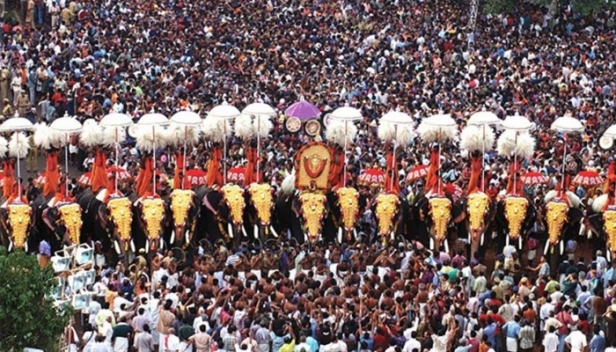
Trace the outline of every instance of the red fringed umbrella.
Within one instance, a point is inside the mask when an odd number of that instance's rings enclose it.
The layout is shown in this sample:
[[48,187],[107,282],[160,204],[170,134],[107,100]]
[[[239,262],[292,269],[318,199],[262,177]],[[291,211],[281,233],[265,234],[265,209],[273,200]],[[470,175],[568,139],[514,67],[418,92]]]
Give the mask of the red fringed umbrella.
[[549,178],[541,173],[537,172],[527,172],[529,173],[522,174],[520,177],[521,182],[526,185],[531,185],[544,184],[549,182]]
[[406,179],[406,183],[411,183],[423,178],[427,177],[429,168],[429,166],[425,165],[420,165],[410,170],[407,174]]
[[360,174],[357,179],[357,184],[365,186],[383,186],[386,180],[386,176],[385,172],[379,169],[367,169]]
[[450,183],[445,186],[445,191],[452,199],[454,203],[455,203],[459,202],[462,198],[464,194],[464,191],[459,185]]
[[186,171],[185,180],[185,187],[190,186],[202,186],[206,184],[206,180],[207,174],[205,171],[198,169],[191,169]]
[[227,171],[227,182],[243,182],[244,178],[245,168],[241,167],[235,167],[228,170]]
[[78,184],[84,187],[89,186],[91,181],[91,172],[87,172],[83,174],[78,178]]
[[117,177],[118,177],[118,181],[125,181],[131,179],[132,177],[129,172],[124,169],[120,168],[116,168],[115,166],[111,166],[107,168],[107,173],[108,175],[115,172]]
[[603,184],[603,178],[597,172],[593,171],[583,171],[576,175],[573,179],[573,183],[585,187],[595,187]]

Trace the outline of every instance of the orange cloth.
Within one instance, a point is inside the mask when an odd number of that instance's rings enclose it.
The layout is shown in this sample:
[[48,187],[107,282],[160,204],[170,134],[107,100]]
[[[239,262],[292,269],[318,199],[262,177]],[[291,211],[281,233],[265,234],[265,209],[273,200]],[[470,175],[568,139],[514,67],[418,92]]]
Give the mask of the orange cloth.
[[519,194],[520,191],[521,193],[522,187],[522,183],[519,176],[518,176],[516,180],[515,191],[514,190],[514,178],[515,174],[519,172],[521,168],[520,163],[521,163],[519,160],[515,162],[511,161],[510,169],[508,177],[508,181],[506,190],[506,194]]
[[60,177],[58,167],[58,151],[48,151],[46,158],[46,180],[43,187],[43,196],[47,197],[51,196],[57,193],[59,188],[59,179]]
[[396,194],[396,195],[400,193],[399,186],[397,165],[395,157],[392,150],[387,155],[386,159],[387,165],[387,169],[385,181],[385,186],[384,188],[386,193]]
[[615,198],[614,199],[615,194],[616,180],[616,162],[612,161],[609,166],[606,178],[604,182],[604,193],[608,195],[608,200],[604,206],[603,211],[607,210],[609,206],[614,204]]
[[257,181],[256,172],[257,154],[256,149],[248,146],[246,155],[247,163],[245,167],[244,176],[244,186],[250,185],[252,183]]
[[5,160],[3,163],[4,182],[3,191],[4,196],[8,198],[12,195],[15,185],[14,170],[14,166],[10,160]]
[[144,165],[140,170],[137,180],[137,192],[140,197],[145,196],[149,191],[151,192],[152,185],[154,173],[153,172],[153,160],[151,155],[147,155],[149,156],[145,156],[143,161]]
[[[344,152],[340,150],[335,146],[330,148],[330,152],[332,157],[329,179],[329,185],[333,188],[339,185],[342,173],[344,160]],[[344,185],[341,186],[344,187]]]
[[480,191],[479,187],[482,170],[482,155],[472,157],[471,164],[471,172],[468,185],[467,194],[471,194],[475,192]]
[[212,148],[212,153],[207,170],[206,183],[208,187],[212,187],[214,185],[222,185],[222,180],[223,180],[221,172],[221,164],[220,162],[222,158],[222,152],[221,147],[217,146]]
[[[182,184],[181,180],[180,175],[184,167],[184,159],[183,154],[182,152],[178,152],[177,154],[176,152],[176,165],[174,179],[173,188],[176,189],[182,189]],[[190,185],[191,184],[186,184],[184,186],[189,189]]]
[[429,166],[428,171],[425,188],[428,191],[434,188],[438,178],[437,174],[440,167],[440,158],[438,148],[433,148],[430,155]]
[[[93,192],[97,192],[104,188],[108,188],[109,180],[107,174],[107,160],[106,155],[102,149],[97,148],[95,153],[95,157],[91,175],[90,183]],[[115,182],[113,186],[115,188]]]

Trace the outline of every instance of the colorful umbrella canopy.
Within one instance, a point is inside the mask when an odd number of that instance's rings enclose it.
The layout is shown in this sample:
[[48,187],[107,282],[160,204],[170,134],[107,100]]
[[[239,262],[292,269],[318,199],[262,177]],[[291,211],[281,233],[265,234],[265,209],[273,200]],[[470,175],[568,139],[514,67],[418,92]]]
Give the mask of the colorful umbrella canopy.
[[206,179],[207,173],[204,171],[200,169],[191,169],[186,171],[185,180],[185,187],[189,185],[192,186],[201,186],[206,184]]
[[357,184],[365,186],[382,186],[385,182],[386,176],[385,172],[379,169],[367,169],[360,174],[357,179]]
[[285,115],[289,117],[295,117],[301,120],[306,120],[314,118],[320,116],[321,112],[315,105],[309,102],[303,100],[298,102],[297,102],[288,107],[285,111]]
[[80,176],[78,180],[78,184],[85,187],[86,186],[90,185],[91,179],[91,172],[86,172]]
[[115,166],[110,166],[107,170],[108,175],[115,172],[118,178],[118,181],[123,181],[131,179],[132,177],[129,172],[124,169],[120,168],[116,168]]
[[454,203],[459,202],[462,198],[464,194],[464,190],[458,185],[456,184],[450,183],[445,186],[445,193],[449,195],[452,199]]
[[603,178],[597,172],[593,171],[582,171],[572,179],[574,184],[586,187],[593,187],[598,186],[603,184]]
[[421,165],[412,169],[407,173],[406,180],[407,183],[411,183],[423,178],[425,178],[428,174],[429,166],[425,165]]
[[520,176],[520,180],[526,185],[531,185],[544,184],[549,182],[549,178],[541,173],[537,172],[530,172],[523,174]]
[[245,168],[241,167],[235,167],[228,170],[227,171],[227,181],[230,182],[243,182],[244,178]]

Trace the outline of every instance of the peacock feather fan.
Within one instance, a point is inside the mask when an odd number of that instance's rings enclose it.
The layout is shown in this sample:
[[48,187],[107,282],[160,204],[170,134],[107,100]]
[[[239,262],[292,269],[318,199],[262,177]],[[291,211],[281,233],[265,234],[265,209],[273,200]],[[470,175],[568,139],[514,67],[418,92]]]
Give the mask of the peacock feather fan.
[[30,145],[27,137],[24,133],[20,132],[16,132],[11,136],[8,147],[9,152],[9,156],[14,157],[25,158],[29,151]]

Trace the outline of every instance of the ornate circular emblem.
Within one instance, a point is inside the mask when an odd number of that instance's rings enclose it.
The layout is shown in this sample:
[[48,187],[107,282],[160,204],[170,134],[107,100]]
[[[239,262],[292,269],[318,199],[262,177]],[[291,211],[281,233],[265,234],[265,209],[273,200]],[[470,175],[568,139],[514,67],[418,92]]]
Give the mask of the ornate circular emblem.
[[286,120],[285,125],[288,131],[292,133],[294,133],[298,132],[301,128],[302,124],[298,117],[288,117]]
[[313,137],[318,135],[320,133],[321,127],[320,123],[316,120],[311,120],[306,123],[305,131],[306,129],[306,134]]

